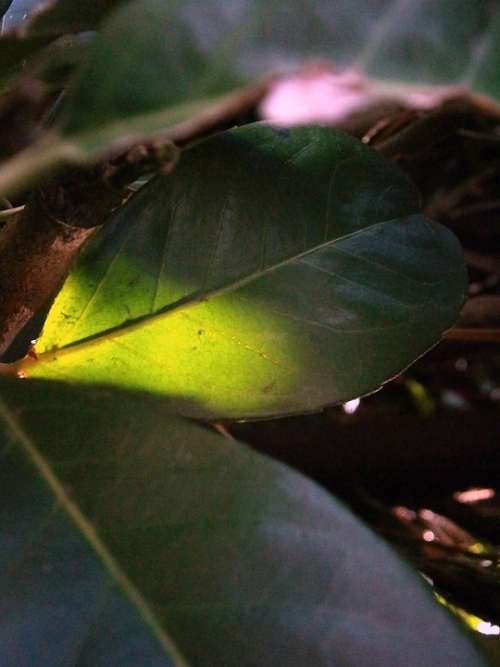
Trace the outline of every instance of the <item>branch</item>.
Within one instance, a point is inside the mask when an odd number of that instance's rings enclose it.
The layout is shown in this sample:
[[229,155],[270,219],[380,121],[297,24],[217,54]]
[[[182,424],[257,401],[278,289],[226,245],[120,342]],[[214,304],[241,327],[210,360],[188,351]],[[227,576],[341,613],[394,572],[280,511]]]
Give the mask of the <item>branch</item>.
[[48,303],[61,285],[82,245],[106,219],[113,208],[121,202],[123,194],[112,189],[106,184],[100,171],[85,172],[78,170],[68,174],[63,182],[55,182],[35,194],[22,211],[7,222],[0,233],[0,357],[5,353],[16,336],[35,313]]

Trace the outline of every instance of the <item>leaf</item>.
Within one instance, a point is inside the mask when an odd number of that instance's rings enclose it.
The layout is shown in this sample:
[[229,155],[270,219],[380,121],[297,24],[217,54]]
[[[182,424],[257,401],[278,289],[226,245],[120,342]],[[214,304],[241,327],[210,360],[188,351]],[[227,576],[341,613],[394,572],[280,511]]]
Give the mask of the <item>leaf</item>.
[[[56,443],[48,431],[32,439],[23,431],[24,420],[13,412],[22,411],[30,397],[38,400],[31,387],[20,388],[1,380],[0,394],[12,391],[13,404],[7,405],[0,397],[0,607],[3,611],[0,626],[0,649],[3,667],[98,667],[147,665],[152,667],[184,665],[183,661],[168,658],[165,648],[152,631],[156,625],[144,617],[148,611],[140,596],[122,574],[88,524],[36,449],[39,440]],[[52,409],[64,394],[64,388],[51,392]],[[133,607],[126,594],[142,604]]]
[[[25,75],[35,57],[47,59],[50,53],[43,48],[50,45],[60,37],[66,35],[66,39],[58,45],[58,50],[63,51],[63,46],[68,51],[73,51],[76,38],[70,39],[69,34],[93,30],[110,11],[125,0],[61,0],[49,2],[37,0],[14,0],[3,17],[0,41],[0,87],[5,88],[20,75]],[[73,59],[71,52],[68,57],[63,53],[58,59]]]
[[[450,0],[355,0],[340,0],[332,4],[329,0],[297,0],[293,3],[242,0],[229,6],[216,0],[205,1],[201,12],[198,0],[163,2],[156,0],[134,0],[119,7],[100,24],[102,28],[66,97],[66,109],[57,132],[18,160],[0,170],[0,192],[11,197],[25,186],[25,181],[37,182],[50,170],[69,162],[81,163],[128,146],[158,131],[168,135],[168,129],[196,114],[211,109],[228,90],[271,71],[294,68],[306,58],[329,58],[340,67],[360,68],[379,78],[414,83],[459,83],[493,96],[500,96],[500,79],[497,75],[500,58],[500,15],[497,5],[486,1]],[[44,35],[43,24],[72,26],[71,20],[86,22],[88,5],[62,0],[53,7],[32,20],[34,33]],[[100,18],[102,7],[115,6],[118,0],[103,0],[95,5]],[[404,87],[404,95],[411,96],[412,90]],[[50,163],[45,159],[45,150],[50,154]]]
[[189,416],[239,418],[309,411],[373,391],[430,348],[456,319],[467,290],[461,247],[449,231],[417,214],[418,198],[413,186],[399,170],[352,137],[328,128],[310,127],[281,130],[257,123],[218,135],[185,152],[173,175],[153,181],[117,213],[72,272],[51,311],[36,351],[39,361],[27,360],[21,370],[32,376],[90,382],[105,382],[178,396],[178,409]]
[[88,58],[68,94],[60,129],[63,136],[77,143],[81,150],[94,152],[103,148],[111,141],[124,138],[127,133],[138,132],[142,134],[163,128],[185,116],[176,112],[169,119],[168,110],[176,104],[192,102],[229,87],[234,80],[221,82],[214,79],[211,58],[205,58],[187,23],[180,18],[175,10],[177,3],[162,3],[155,0],[136,0],[115,13],[107,23],[90,50]]
[[3,19],[2,30],[5,33],[12,31],[17,31],[29,36],[42,35],[58,36],[68,33],[75,33],[95,29],[103,18],[111,11],[126,1],[124,0],[51,0],[13,0]]
[[[300,475],[210,431],[168,415],[165,402],[97,389],[74,389],[58,384],[1,380],[0,422],[2,493],[2,603],[9,609],[0,626],[2,656],[14,637],[20,658],[11,665],[35,664],[24,656],[35,655],[38,666],[164,664],[143,657],[135,661],[108,657],[115,643],[82,642],[81,614],[92,616],[92,601],[99,597],[104,580],[114,573],[103,571],[111,558],[155,613],[155,620],[173,639],[191,666],[220,665],[227,667],[364,665],[376,667],[418,666],[427,664],[475,667],[484,663],[474,647],[444,609],[434,601],[426,584],[348,511],[323,490]],[[109,556],[99,572],[75,531],[84,522],[96,533],[91,545],[99,543]],[[43,621],[53,612],[53,595],[57,598],[66,623],[46,626]],[[100,617],[93,628],[99,639],[118,628]],[[46,655],[53,650],[59,662]],[[24,585],[31,598],[27,604]]]
[[3,16],[9,7],[11,3],[12,0],[1,0],[0,3],[0,16]]
[[106,25],[68,98],[63,134],[72,136],[93,131],[83,142],[94,148],[129,131],[151,131],[170,125],[168,107],[226,90],[236,82],[247,81],[275,69],[293,65],[307,57],[329,57],[338,65],[361,67],[374,76],[414,83],[459,83],[490,94],[500,94],[500,81],[497,72],[500,61],[500,49],[495,46],[500,36],[500,13],[488,2],[479,2],[471,6],[470,0],[455,0],[452,8],[448,0],[427,0],[417,3],[407,0],[357,0],[354,12],[352,0],[342,0],[333,5],[326,0],[263,3],[241,2],[231,10],[217,2],[205,2],[202,13],[198,2],[159,3],[155,0],[136,0],[114,14]]
[[[221,98],[213,96],[234,87],[235,79],[225,74],[225,41],[206,58],[186,21],[175,12],[178,3],[162,2],[155,0],[135,0],[116,10],[104,23],[101,32],[91,43],[85,58],[65,96],[65,105],[55,128],[0,168],[0,194],[12,197],[65,164],[84,163],[108,152],[126,148],[147,136],[181,122],[190,116],[221,103]],[[42,36],[30,39],[46,39]]]

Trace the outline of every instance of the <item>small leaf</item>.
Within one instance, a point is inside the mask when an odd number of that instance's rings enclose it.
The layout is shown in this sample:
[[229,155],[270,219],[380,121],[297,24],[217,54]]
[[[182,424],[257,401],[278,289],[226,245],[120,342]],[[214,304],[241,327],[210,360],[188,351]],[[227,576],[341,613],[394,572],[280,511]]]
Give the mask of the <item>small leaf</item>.
[[[168,415],[165,401],[94,389],[73,389],[61,384],[0,380],[1,503],[0,600],[6,611],[0,624],[0,650],[6,667],[35,664],[39,667],[167,665],[221,665],[225,667],[366,665],[381,667],[436,665],[479,667],[485,663],[454,620],[435,602],[426,584],[327,492],[293,471],[196,425]],[[162,637],[170,636],[185,657],[159,659],[154,639],[141,635],[139,615],[149,609]],[[124,594],[134,590],[141,603],[135,615],[116,592],[116,583],[125,583]],[[101,563],[90,551],[78,529],[97,552]]]
[[401,172],[355,139],[329,128],[311,127],[281,130],[260,123],[221,134],[186,152],[172,176],[155,180],[120,210],[77,265],[54,304],[37,348],[38,361],[27,360],[23,370],[30,375],[90,382],[108,382],[177,396],[182,413],[196,416],[241,418],[308,411],[373,391],[434,345],[457,318],[467,287],[461,247],[449,231],[419,215],[416,190]]

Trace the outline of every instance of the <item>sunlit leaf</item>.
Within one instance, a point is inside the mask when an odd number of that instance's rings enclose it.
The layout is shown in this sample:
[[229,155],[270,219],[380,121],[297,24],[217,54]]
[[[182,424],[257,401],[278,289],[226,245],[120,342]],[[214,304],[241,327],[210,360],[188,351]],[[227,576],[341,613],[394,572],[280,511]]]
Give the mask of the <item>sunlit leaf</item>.
[[182,413],[207,417],[250,417],[307,411],[373,391],[433,345],[457,317],[467,287],[462,252],[455,238],[444,228],[418,215],[418,199],[414,187],[395,167],[348,135],[327,128],[311,127],[282,130],[257,123],[219,135],[186,152],[172,176],[158,178],[117,213],[73,271],[53,307],[36,350],[38,361],[28,360],[23,370],[30,375],[89,382],[102,381],[176,396]]
[[[477,651],[444,609],[436,604],[426,584],[327,492],[286,467],[186,421],[168,415],[165,402],[97,389],[71,389],[63,385],[1,380],[0,385],[1,502],[0,603],[5,612],[0,623],[0,649],[5,666],[69,667],[185,665],[221,665],[225,667],[367,665],[383,667],[434,665],[474,667],[484,664]],[[141,633],[140,615],[149,609],[164,645],[168,634],[185,658],[159,659],[155,642]],[[135,614],[115,590],[123,582],[125,596],[133,589],[140,604]]]

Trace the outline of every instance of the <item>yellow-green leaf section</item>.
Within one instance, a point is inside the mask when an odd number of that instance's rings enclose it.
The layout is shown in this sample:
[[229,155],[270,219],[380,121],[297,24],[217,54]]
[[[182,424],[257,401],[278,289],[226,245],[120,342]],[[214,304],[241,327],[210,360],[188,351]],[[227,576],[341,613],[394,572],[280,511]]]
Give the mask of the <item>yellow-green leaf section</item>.
[[39,361],[25,361],[22,371],[30,376],[107,383],[167,394],[182,414],[211,418],[248,418],[313,410],[375,390],[438,341],[442,332],[453,324],[463,301],[466,284],[462,252],[456,239],[444,228],[417,214],[418,198],[412,185],[394,166],[350,136],[325,127],[301,127],[288,130],[259,123],[220,134],[185,152],[173,175],[156,179],[125,205],[95,239],[69,277],[53,307],[36,350]]

